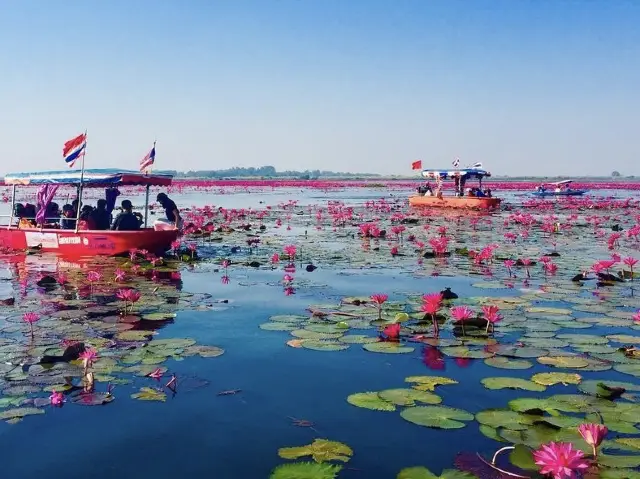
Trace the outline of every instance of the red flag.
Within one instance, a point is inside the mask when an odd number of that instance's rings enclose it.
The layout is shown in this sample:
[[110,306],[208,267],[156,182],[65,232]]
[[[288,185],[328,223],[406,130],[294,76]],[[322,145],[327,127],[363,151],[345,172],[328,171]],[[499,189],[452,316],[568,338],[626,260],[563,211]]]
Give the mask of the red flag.
[[412,163],[412,170],[418,170],[422,169],[422,164],[421,160],[417,160]]
[[63,157],[66,157],[69,153],[71,151],[79,146],[85,141],[86,137],[84,133],[72,139],[65,142],[63,149]]

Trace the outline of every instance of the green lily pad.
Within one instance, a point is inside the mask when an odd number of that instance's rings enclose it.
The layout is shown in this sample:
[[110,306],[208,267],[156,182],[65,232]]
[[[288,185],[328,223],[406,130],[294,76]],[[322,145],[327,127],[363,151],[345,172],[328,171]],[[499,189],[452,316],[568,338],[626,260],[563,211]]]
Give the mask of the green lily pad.
[[540,384],[546,386],[552,386],[557,384],[561,384],[565,385],[570,384],[579,384],[582,379],[580,375],[571,373],[552,372],[550,373],[542,373],[534,374],[530,379],[535,383]]
[[545,386],[535,383],[531,381],[519,378],[497,377],[489,377],[481,379],[481,381],[485,388],[493,390],[506,389],[520,389],[530,391],[542,392],[546,390]]
[[575,369],[588,367],[589,363],[586,359],[576,356],[544,356],[538,358],[538,362],[542,364],[559,368],[566,368],[570,369],[577,368]]
[[489,366],[502,369],[515,370],[530,369],[533,365],[531,362],[523,359],[512,359],[507,357],[501,356],[494,356],[484,360],[484,363]]
[[298,329],[299,327],[296,323],[276,322],[270,322],[268,323],[264,323],[259,325],[260,329],[270,331],[292,331]]
[[340,465],[326,463],[304,462],[295,462],[293,463],[280,465],[273,470],[269,479],[335,479],[343,467]]
[[640,344],[640,336],[624,335],[620,334],[622,335],[610,335],[606,336],[606,338],[612,341],[619,343],[632,345],[633,344]]
[[600,336],[591,335],[583,334],[559,334],[556,338],[566,340],[573,344],[601,345],[609,343],[608,339]]
[[640,438],[617,438],[619,439],[615,439],[615,442],[640,450]]
[[378,338],[376,337],[364,335],[357,335],[346,335],[340,338],[340,342],[343,342],[349,344],[361,344],[374,343],[378,342]]
[[489,409],[476,414],[475,419],[481,424],[496,428],[502,427],[511,429],[512,430],[525,430],[533,424],[535,417],[510,410],[496,409]]
[[162,401],[162,402],[166,401],[166,395],[163,391],[152,388],[146,387],[142,387],[139,392],[131,395],[132,398],[147,401]]
[[363,344],[363,348],[369,352],[384,353],[393,354],[408,353],[412,352],[416,349],[414,347],[403,346],[399,343],[390,342],[380,342]]
[[177,315],[174,313],[169,313],[158,312],[154,313],[144,314],[142,317],[143,320],[152,321],[164,321],[176,318]]
[[602,455],[598,455],[598,463],[603,466],[614,468],[635,468],[640,467],[640,455],[626,456],[604,455],[600,454]]
[[605,380],[587,380],[578,385],[578,389],[582,392],[590,395],[607,399],[618,397],[621,393],[615,390],[618,388],[622,388],[628,391],[640,391],[640,386],[631,383]]
[[349,348],[349,345],[337,341],[327,340],[321,340],[305,339],[300,343],[303,348],[317,351],[321,351],[332,352],[345,350]]
[[402,469],[397,476],[396,479],[474,479],[476,476],[466,472],[451,469],[443,471],[441,475],[436,475],[424,467],[419,466],[417,467],[413,467]]
[[0,412],[0,420],[8,420],[17,418],[21,418],[30,415],[36,415],[45,413],[44,409],[29,407],[24,407],[22,408],[18,408],[10,409]]
[[535,462],[533,455],[533,451],[528,447],[522,444],[516,444],[514,448],[509,455],[509,459],[512,464],[517,467],[523,470],[536,471],[539,469]]
[[425,391],[421,391],[414,389],[392,389],[381,391],[377,394],[384,400],[400,406],[414,406],[416,401],[427,404],[438,404],[442,402],[442,399],[438,396],[432,393]]
[[363,393],[358,393],[352,394],[347,397],[347,402],[354,406],[367,409],[381,411],[395,411],[396,407],[394,404],[381,398],[377,392],[365,392]]
[[308,320],[309,318],[305,316],[295,315],[276,315],[269,318],[270,321],[288,323],[292,323],[296,324]]
[[455,429],[464,427],[466,425],[463,421],[470,421],[474,419],[473,415],[463,410],[442,406],[417,406],[404,409],[400,414],[402,418],[412,423],[427,427],[445,429]]
[[311,456],[315,462],[320,463],[334,461],[348,462],[353,454],[352,448],[342,443],[323,439],[315,439],[312,444],[300,447],[295,447],[279,448],[278,455],[284,459],[297,459],[306,456]]
[[412,386],[416,389],[423,391],[434,391],[436,386],[441,385],[449,385],[458,384],[458,382],[452,379],[446,377],[434,376],[412,376],[405,378],[405,382],[412,383],[416,383],[416,386]]

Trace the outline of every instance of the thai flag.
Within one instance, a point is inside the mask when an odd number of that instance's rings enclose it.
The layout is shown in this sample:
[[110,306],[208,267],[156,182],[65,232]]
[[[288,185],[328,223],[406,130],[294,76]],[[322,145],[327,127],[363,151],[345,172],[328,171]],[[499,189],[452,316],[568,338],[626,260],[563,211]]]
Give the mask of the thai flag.
[[154,142],[154,146],[140,162],[140,171],[143,172],[152,165],[154,164],[156,151],[155,150],[155,144]]
[[65,161],[69,166],[69,167],[73,167],[78,157],[84,153],[86,146],[86,134],[83,133],[74,138],[69,140],[64,144],[63,149],[63,157]]
[[458,167],[460,163],[460,160],[457,156],[452,163],[454,168],[457,168]]

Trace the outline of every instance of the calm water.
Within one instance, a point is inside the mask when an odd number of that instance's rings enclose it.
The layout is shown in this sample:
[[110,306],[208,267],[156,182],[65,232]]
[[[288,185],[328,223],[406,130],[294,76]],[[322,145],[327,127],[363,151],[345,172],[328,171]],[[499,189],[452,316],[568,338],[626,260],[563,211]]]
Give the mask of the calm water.
[[[166,402],[138,401],[129,398],[142,385],[154,385],[151,379],[137,379],[135,384],[115,386],[115,402],[100,407],[80,407],[67,403],[62,409],[48,408],[45,415],[28,417],[13,426],[0,421],[0,443],[4,459],[3,478],[113,478],[168,477],[266,478],[274,467],[285,462],[277,456],[278,447],[308,445],[316,436],[342,442],[354,449],[354,456],[339,478],[393,479],[404,466],[425,465],[435,472],[451,467],[458,450],[477,451],[490,455],[497,445],[482,435],[474,422],[459,430],[442,430],[420,427],[403,420],[399,414],[355,408],[345,401],[351,393],[406,387],[403,378],[413,375],[443,375],[459,381],[458,386],[438,388],[444,404],[474,413],[495,405],[502,408],[510,398],[538,396],[526,391],[487,391],[479,382],[484,376],[528,376],[549,369],[537,364],[524,372],[488,368],[480,359],[465,363],[445,357],[445,371],[432,371],[423,363],[420,343],[413,354],[373,354],[356,345],[342,352],[321,352],[285,346],[290,337],[287,332],[263,331],[258,326],[277,314],[304,314],[310,304],[337,302],[345,296],[364,296],[386,291],[392,300],[405,300],[405,292],[424,293],[451,287],[462,297],[483,295],[471,286],[478,278],[415,276],[405,269],[379,268],[362,275],[362,270],[334,267],[326,262],[311,274],[299,268],[295,278],[302,283],[293,296],[283,296],[280,271],[233,268],[230,284],[223,284],[211,265],[182,268],[183,292],[209,293],[215,298],[233,300],[225,311],[178,311],[174,322],[161,329],[155,338],[190,337],[202,344],[219,346],[227,352],[218,358],[188,358],[163,364],[180,377],[196,377],[209,383],[168,396]],[[382,197],[380,190],[327,192],[276,191],[207,196],[193,192],[175,198],[181,207],[208,205],[241,208],[275,205],[295,198],[302,205],[338,200],[356,204]],[[0,279],[3,293],[16,287],[15,272],[7,265]],[[29,270],[55,271],[55,260],[31,259]],[[584,378],[605,377],[627,382],[631,378],[614,371],[603,373],[584,372]],[[292,417],[314,422],[314,429],[292,425]],[[219,391],[242,390],[235,395],[219,396]],[[546,394],[561,392],[563,386],[552,386]],[[568,328],[562,332],[582,332]],[[508,198],[518,202],[517,194]]]

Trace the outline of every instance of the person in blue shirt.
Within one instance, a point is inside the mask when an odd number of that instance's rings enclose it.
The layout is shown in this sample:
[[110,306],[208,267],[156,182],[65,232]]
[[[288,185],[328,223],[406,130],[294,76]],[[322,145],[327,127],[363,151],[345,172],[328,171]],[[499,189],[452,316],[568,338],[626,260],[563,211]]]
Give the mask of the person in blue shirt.
[[132,205],[131,201],[127,200],[123,200],[121,204],[122,212],[116,218],[111,226],[111,230],[125,231],[134,231],[140,229],[140,221],[138,217],[132,212]]

